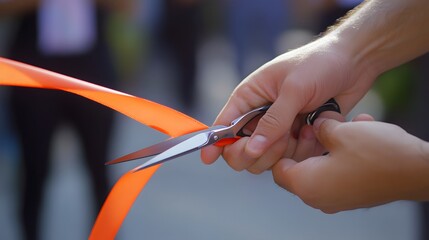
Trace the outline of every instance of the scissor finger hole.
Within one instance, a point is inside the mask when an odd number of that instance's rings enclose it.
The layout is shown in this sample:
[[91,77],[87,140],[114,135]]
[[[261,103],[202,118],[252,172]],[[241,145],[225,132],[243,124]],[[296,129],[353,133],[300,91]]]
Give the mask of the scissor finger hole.
[[263,115],[264,114],[259,114],[261,115],[256,116],[250,121],[239,131],[237,135],[242,137],[246,137],[251,136],[254,131],[256,128],[259,121]]

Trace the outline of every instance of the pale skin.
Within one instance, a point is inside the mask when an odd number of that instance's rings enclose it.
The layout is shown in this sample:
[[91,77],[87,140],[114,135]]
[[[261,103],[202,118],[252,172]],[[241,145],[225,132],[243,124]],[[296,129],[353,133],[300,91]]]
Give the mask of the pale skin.
[[[239,171],[245,169],[256,174],[271,169],[275,183],[300,197],[305,203],[329,213],[377,205],[401,199],[422,201],[429,200],[429,143],[410,135],[398,126],[374,121],[369,115],[359,115],[351,122],[344,123],[341,115],[326,111],[312,127],[304,125],[302,119],[304,115],[320,106],[329,99],[334,97],[341,107],[343,114],[347,114],[365,94],[379,75],[388,70],[427,52],[429,48],[429,28],[423,27],[429,20],[429,2],[425,0],[370,0],[360,5],[356,11],[319,39],[302,47],[283,54],[262,66],[246,78],[235,90],[214,123],[226,125],[240,115],[254,108],[271,103],[271,107],[261,119],[251,137],[241,139],[235,143],[222,148],[214,147],[203,149],[201,156],[203,161],[208,164],[213,163],[221,155],[232,168]],[[325,151],[329,151],[328,155],[320,156]]]

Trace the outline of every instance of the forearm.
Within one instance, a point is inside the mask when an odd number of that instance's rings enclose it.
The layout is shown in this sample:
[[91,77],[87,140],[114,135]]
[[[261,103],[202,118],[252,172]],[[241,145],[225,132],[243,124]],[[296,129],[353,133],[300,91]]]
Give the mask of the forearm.
[[429,2],[426,0],[370,0],[362,4],[360,8],[331,30],[327,35],[336,41],[347,53],[353,60],[356,71],[372,71],[376,76],[390,69],[425,53],[429,50],[429,29],[427,25],[429,21]]

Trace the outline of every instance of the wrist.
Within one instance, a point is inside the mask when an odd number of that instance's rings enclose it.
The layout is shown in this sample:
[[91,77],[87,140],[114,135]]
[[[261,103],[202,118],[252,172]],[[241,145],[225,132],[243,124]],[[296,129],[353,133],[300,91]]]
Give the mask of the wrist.
[[424,162],[425,161],[428,165],[429,168],[429,142],[423,141],[422,140],[420,147],[421,151],[419,152],[421,152],[421,156]]
[[425,201],[429,201],[429,142],[423,141],[421,141],[420,150],[421,150],[420,153],[423,164],[424,167],[422,176],[423,186],[422,192],[423,196],[419,200]]
[[402,0],[382,1],[375,0],[365,2],[359,6],[355,11],[340,24],[329,33],[336,37],[352,60],[356,69],[377,76],[386,71],[429,51],[429,29],[421,27],[428,21],[427,13],[429,6],[426,1],[416,0],[400,1]]
[[370,12],[365,8],[371,8],[365,5],[369,3],[364,3],[357,7],[352,14],[330,32],[327,36],[335,40],[336,48],[340,49],[346,56],[349,59],[355,73],[359,75],[368,74],[374,79],[388,69],[388,68],[380,58],[378,52],[385,44],[387,40],[384,34],[380,33],[375,29],[370,26],[377,20],[370,17],[375,14]]
[[404,180],[407,182],[407,190],[403,192],[405,193],[401,199],[407,200],[420,201],[429,201],[429,143],[417,138],[415,139],[418,141],[415,148],[409,147],[415,154],[409,158],[409,164],[411,167],[409,173],[408,180]]

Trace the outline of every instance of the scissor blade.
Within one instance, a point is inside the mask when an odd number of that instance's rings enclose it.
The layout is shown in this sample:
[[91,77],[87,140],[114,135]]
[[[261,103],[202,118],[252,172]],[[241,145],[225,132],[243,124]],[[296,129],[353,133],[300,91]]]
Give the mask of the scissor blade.
[[209,140],[210,132],[204,132],[206,133],[201,133],[194,136],[172,147],[156,156],[145,163],[133,170],[138,171],[151,166],[167,161],[186,154],[200,149],[206,146]]
[[159,154],[185,140],[193,136],[198,133],[190,133],[192,134],[188,134],[178,137],[169,139],[164,141],[145,148],[141,149],[129,154],[120,157],[110,161],[106,163],[106,165],[110,165],[123,162],[139,159],[141,158],[153,156]]
[[187,134],[177,137],[169,139],[164,141],[145,148],[141,149],[129,154],[120,157],[105,163],[105,165],[110,165],[134,160],[138,159],[152,156],[157,155],[174,146],[200,133],[208,132],[217,129],[224,128],[225,126],[218,125],[209,128]]

